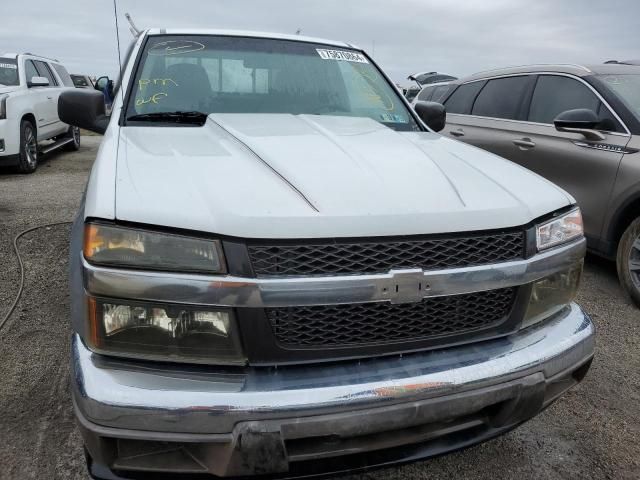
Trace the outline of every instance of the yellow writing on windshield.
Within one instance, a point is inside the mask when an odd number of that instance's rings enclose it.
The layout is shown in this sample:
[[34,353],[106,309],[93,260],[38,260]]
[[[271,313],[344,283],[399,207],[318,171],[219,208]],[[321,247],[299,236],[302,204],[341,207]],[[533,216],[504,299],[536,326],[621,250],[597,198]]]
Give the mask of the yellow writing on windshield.
[[170,78],[149,78],[147,79],[140,79],[138,83],[139,83],[139,89],[140,91],[144,90],[147,86],[152,85],[169,86],[173,85],[174,86],[179,86],[177,82]]
[[395,108],[394,101],[385,90],[379,91],[377,84],[377,78],[369,72],[367,68],[363,65],[357,64],[354,67],[364,81],[360,86],[364,97],[368,98],[371,104],[381,103],[386,111],[393,111]]
[[136,106],[140,106],[148,104],[158,104],[160,100],[168,96],[168,94],[164,92],[160,92],[151,96],[147,99],[143,98],[137,98],[135,104]]

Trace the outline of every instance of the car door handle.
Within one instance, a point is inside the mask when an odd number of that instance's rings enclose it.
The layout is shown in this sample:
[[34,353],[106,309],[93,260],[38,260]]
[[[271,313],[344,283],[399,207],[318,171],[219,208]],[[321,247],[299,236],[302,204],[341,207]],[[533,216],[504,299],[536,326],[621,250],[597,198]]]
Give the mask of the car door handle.
[[535,147],[536,146],[535,142],[531,141],[531,139],[527,138],[522,138],[524,139],[519,139],[513,140],[513,144],[519,147],[526,149],[530,149]]
[[450,133],[452,136],[459,137],[463,137],[465,134],[463,130],[461,129],[456,130],[450,131]]

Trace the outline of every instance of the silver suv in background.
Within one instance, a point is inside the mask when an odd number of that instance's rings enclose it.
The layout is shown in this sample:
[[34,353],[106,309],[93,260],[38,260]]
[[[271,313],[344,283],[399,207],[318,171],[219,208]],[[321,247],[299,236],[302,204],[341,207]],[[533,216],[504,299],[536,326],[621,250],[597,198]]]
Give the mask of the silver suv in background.
[[440,103],[454,87],[449,80],[445,82],[440,82],[428,85],[422,88],[418,94],[411,103],[415,106],[416,102],[423,101],[436,102]]
[[577,200],[582,209],[589,249],[598,254],[616,260],[620,281],[636,304],[640,306],[640,153],[640,66],[606,64],[590,67],[571,65],[535,65],[488,71],[452,83],[453,87],[444,100],[448,116],[444,134],[492,152],[534,171],[569,191]]
[[431,71],[429,72],[422,72],[409,75],[406,79],[415,83],[415,84],[406,89],[405,96],[409,102],[414,102],[417,95],[428,85],[432,85],[438,83],[450,82],[458,78],[447,74]]

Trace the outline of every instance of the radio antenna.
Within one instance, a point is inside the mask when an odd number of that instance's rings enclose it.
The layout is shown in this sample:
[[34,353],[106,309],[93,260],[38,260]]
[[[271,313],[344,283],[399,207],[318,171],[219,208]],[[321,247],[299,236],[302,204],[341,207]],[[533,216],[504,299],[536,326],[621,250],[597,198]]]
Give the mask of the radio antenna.
[[122,73],[122,64],[120,48],[120,41],[119,30],[118,17],[116,0],[113,0],[114,13],[115,21],[116,32],[117,46],[118,54],[119,70],[119,74],[121,77]]
[[127,20],[130,26],[129,30],[134,37],[135,38],[139,37],[142,32],[137,28],[132,19],[129,13],[125,13],[125,17]]

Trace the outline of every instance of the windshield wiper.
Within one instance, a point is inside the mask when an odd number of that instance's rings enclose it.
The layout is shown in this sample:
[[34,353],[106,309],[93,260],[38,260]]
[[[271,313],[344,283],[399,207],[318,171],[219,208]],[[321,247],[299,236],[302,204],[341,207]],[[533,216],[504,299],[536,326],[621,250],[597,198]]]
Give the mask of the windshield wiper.
[[134,115],[127,117],[126,121],[166,122],[175,123],[182,123],[204,125],[208,116],[208,114],[196,111],[176,111],[172,112],[158,112]]

